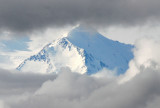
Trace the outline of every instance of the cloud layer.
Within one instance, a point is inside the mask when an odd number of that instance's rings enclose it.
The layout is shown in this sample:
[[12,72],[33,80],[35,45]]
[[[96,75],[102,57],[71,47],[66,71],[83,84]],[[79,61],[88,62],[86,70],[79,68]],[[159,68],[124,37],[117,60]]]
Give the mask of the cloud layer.
[[159,4],[160,6],[160,1],[158,0],[119,0],[79,0],[42,0],[1,0],[0,3],[0,28],[1,30],[5,29],[22,32],[25,31],[31,31],[36,29],[49,27],[52,26],[62,26],[70,24],[82,23],[86,23],[92,25],[103,25],[107,26],[112,25],[126,25],[145,24],[149,19],[152,23],[156,21],[160,22],[159,21],[160,13],[160,9]]
[[160,97],[160,89],[159,85],[160,81],[160,71],[158,70],[154,70],[151,68],[147,68],[142,71],[138,75],[128,82],[121,85],[117,84],[116,81],[97,79],[84,75],[81,75],[67,71],[62,72],[56,79],[52,81],[50,80],[45,82],[40,89],[39,89],[33,94],[29,95],[23,100],[22,100],[15,104],[16,103],[7,104],[12,108],[45,108],[43,107],[50,108],[54,108],[52,107],[61,108],[107,108],[105,107],[114,108],[147,108],[158,108],[160,104],[159,105]]

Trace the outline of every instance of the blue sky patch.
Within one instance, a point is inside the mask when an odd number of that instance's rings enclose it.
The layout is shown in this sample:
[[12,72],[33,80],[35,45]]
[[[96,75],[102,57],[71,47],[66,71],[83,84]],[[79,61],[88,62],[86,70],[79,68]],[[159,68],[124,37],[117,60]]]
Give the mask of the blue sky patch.
[[9,40],[1,40],[0,43],[0,49],[5,51],[9,51],[12,52],[18,50],[25,51],[29,51],[28,48],[28,44],[26,43],[32,41],[27,37],[23,37],[21,38],[16,38]]

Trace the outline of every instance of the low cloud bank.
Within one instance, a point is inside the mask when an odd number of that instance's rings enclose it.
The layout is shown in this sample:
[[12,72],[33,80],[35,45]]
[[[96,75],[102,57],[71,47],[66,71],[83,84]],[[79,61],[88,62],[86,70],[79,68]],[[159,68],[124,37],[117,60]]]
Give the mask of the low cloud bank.
[[[54,77],[50,75],[45,77],[38,75],[39,76],[38,80],[33,79],[38,76],[30,74],[32,76],[26,75],[27,77],[24,77],[25,75],[13,74],[12,77],[17,78],[22,77],[21,81],[20,79],[21,84],[26,84],[24,85],[19,85],[18,88],[23,88],[22,91],[28,91],[28,93],[24,92],[18,92],[14,97],[10,95],[6,95],[2,92],[5,95],[2,97],[0,97],[0,105],[2,105],[2,108],[159,108],[160,104],[159,102],[160,100],[160,66],[159,49],[160,43],[158,39],[154,40],[154,39],[147,38],[139,40],[136,44],[134,51],[135,58],[130,62],[130,66],[126,74],[118,77],[105,77],[107,78],[101,77],[96,77],[84,75],[79,75],[81,74],[71,72],[70,70],[66,68],[62,69],[58,76]],[[0,78],[2,83],[0,91],[4,90],[12,89],[13,88],[17,88],[18,81],[11,80],[9,72],[0,72],[2,74],[3,78]],[[103,70],[102,74],[111,73],[107,70]],[[3,87],[6,82],[10,83],[5,86],[5,88]],[[31,83],[26,83],[26,82],[25,78]],[[28,90],[33,88],[32,92]],[[26,86],[28,89],[23,90]],[[15,94],[14,92],[11,93]]]
[[39,88],[40,86],[41,88],[42,83],[48,80],[52,80],[57,76],[53,75],[46,75],[30,73],[24,73],[13,71],[11,71],[0,69],[0,100],[3,97],[9,96],[13,95],[22,94],[26,92],[33,92]]

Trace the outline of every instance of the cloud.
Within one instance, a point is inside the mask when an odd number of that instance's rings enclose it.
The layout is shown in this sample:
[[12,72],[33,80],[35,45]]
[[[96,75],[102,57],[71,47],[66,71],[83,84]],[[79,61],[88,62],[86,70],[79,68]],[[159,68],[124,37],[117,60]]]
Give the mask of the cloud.
[[135,44],[136,40],[140,38],[147,37],[147,36],[149,37],[153,36],[151,37],[159,37],[160,35],[160,30],[159,32],[160,27],[159,26],[155,26],[146,25],[142,26],[138,26],[128,27],[116,26],[106,27],[100,28],[98,29],[99,33],[100,33],[104,36],[106,36],[111,39],[120,41],[121,42],[129,44]]
[[0,69],[0,95],[1,93],[0,98],[2,98],[4,96],[8,96],[15,95],[27,92],[32,92],[39,88],[42,84],[44,82],[48,80],[53,80],[55,78],[54,74],[50,75],[51,74],[46,75],[30,73],[22,73],[18,71],[19,72],[12,70],[14,71]]
[[92,75],[90,76],[97,78],[106,78],[104,79],[109,78],[107,79],[111,78],[111,79],[116,77],[116,69],[114,70],[110,70],[106,68],[103,68],[103,69]]
[[71,29],[73,29],[73,26],[66,26],[68,27],[54,28],[49,28],[44,31],[36,31],[31,33],[27,35],[29,37],[17,35],[17,37],[15,34],[9,33],[0,34],[0,67],[4,69],[14,69],[26,59],[32,55],[33,55],[39,52],[44,46],[63,36],[66,36]]
[[159,106],[160,104],[158,103],[160,96],[160,89],[159,85],[160,81],[160,71],[158,70],[154,70],[150,68],[148,68],[144,70],[138,75],[128,82],[121,85],[117,84],[116,81],[101,80],[90,77],[86,75],[80,75],[78,74],[65,71],[59,74],[59,75],[54,81],[50,80],[45,82],[40,89],[39,89],[33,94],[29,95],[29,98],[25,99],[26,100],[19,101],[19,103],[14,104],[10,104],[11,108],[36,108],[34,107],[43,108],[45,107],[50,108],[56,107],[57,108],[65,108],[63,107],[70,108],[104,108],[108,107],[111,108],[144,108],[153,108],[150,106],[156,106],[155,108]]
[[65,25],[73,25],[79,23],[86,23],[92,25],[100,26],[105,25],[105,26],[114,25],[132,25],[139,24],[137,25],[145,24],[149,19],[152,23],[154,22],[159,21],[160,11],[159,13],[160,6],[159,8],[160,3],[159,0],[151,0],[153,1],[147,0],[98,0],[100,1],[94,0],[40,0],[1,0],[0,3],[0,29],[3,30],[9,30],[21,32],[28,31],[30,31],[38,29],[44,29],[44,28],[53,26],[57,27],[61,27]]
[[121,79],[120,83],[122,83],[131,79],[137,74],[141,72],[141,70],[145,69],[146,68],[151,67],[155,69],[160,69],[160,56],[159,58],[160,52],[159,50],[160,46],[160,39],[159,37],[152,39],[154,38],[148,37],[144,37],[146,38],[142,38],[137,41],[135,45],[134,54],[134,59],[130,61],[129,65],[129,69],[127,70],[125,75],[122,77],[125,77]]

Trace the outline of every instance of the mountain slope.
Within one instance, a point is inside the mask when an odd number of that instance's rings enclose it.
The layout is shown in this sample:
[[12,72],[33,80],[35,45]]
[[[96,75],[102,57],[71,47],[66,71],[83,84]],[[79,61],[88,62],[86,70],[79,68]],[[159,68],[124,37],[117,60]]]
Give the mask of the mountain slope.
[[67,37],[60,38],[45,46],[38,54],[34,55],[27,59],[21,64],[17,67],[18,70],[25,71],[35,71],[43,73],[58,72],[61,67],[69,67],[72,71],[84,74],[84,73],[91,74],[95,73],[104,68],[111,70],[117,69],[117,74],[121,74],[125,72],[128,67],[128,63],[133,57],[131,50],[134,47],[131,45],[124,44],[117,41],[114,41],[107,38],[98,33],[93,30],[83,27],[81,27],[81,26],[74,29],[69,33]]

